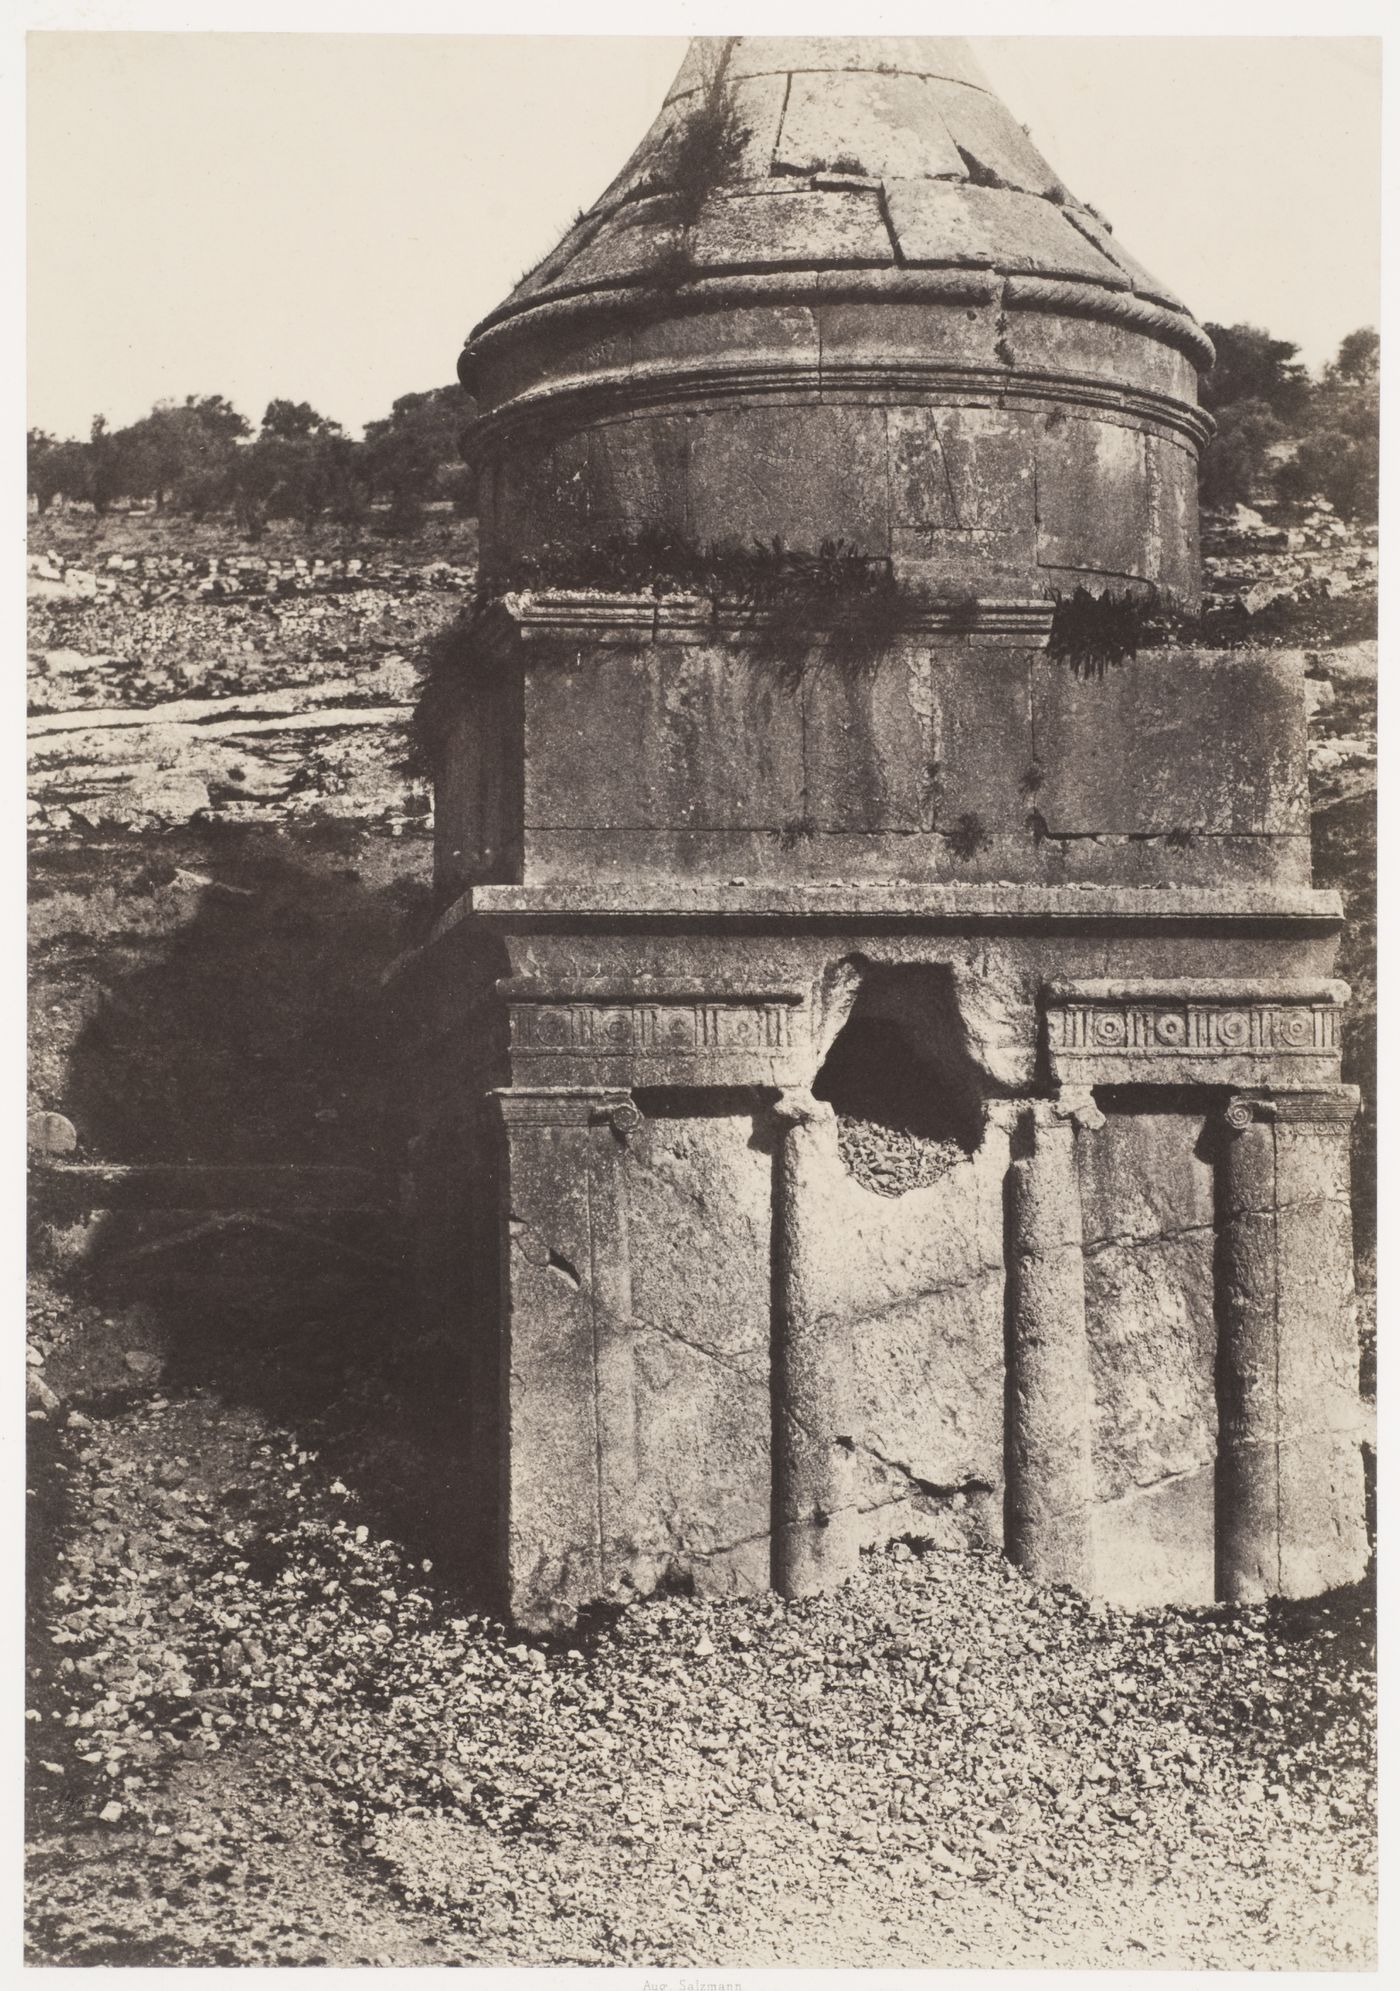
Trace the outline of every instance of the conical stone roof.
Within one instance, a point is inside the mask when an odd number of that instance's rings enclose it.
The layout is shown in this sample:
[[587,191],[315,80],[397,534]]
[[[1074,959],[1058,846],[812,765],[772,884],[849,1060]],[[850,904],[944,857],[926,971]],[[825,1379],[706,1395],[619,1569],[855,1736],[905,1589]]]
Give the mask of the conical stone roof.
[[1181,318],[1178,342],[1205,362],[1210,350],[1179,299],[1121,246],[1107,222],[1070,192],[987,82],[966,42],[955,38],[747,37],[693,43],[656,121],[612,184],[476,332],[537,306],[591,292],[640,290],[683,273],[694,281],[762,271],[970,269],[1062,280],[1135,297]]

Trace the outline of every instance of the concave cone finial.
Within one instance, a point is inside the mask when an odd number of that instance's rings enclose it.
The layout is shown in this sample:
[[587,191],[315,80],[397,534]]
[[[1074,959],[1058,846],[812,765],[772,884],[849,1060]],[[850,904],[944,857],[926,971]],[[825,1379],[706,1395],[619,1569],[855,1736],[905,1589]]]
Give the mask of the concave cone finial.
[[[709,277],[742,270],[937,267],[1023,272],[1132,292],[1189,320],[1181,301],[1122,249],[1101,216],[1073,196],[989,84],[965,41],[957,38],[757,37],[693,40],[656,121],[616,178],[484,325],[546,300],[595,289],[674,281],[680,270]],[[781,193],[800,197],[776,203],[760,197]]]

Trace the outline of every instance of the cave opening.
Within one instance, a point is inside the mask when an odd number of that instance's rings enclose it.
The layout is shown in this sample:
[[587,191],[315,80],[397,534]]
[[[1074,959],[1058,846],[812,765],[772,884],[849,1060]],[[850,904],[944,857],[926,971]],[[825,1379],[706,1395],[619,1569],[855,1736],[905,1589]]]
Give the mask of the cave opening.
[[837,1114],[840,1154],[848,1173],[877,1195],[898,1196],[935,1181],[969,1158],[982,1143],[985,1116],[982,1086],[969,1052],[949,969],[935,964],[869,968],[812,1086],[814,1096],[829,1103]]

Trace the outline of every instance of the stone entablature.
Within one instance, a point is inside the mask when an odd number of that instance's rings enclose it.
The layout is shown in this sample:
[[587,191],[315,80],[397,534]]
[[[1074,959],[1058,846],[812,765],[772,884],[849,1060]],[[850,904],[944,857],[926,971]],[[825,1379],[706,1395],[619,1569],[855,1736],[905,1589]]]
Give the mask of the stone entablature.
[[1046,991],[1046,1034],[1051,1073],[1057,1082],[1084,1085],[1273,1085],[1295,1090],[1334,1085],[1340,1077],[1341,1036],[1339,1012],[1350,996],[1345,983],[1328,981],[1271,984],[1247,981],[1189,980],[1127,984],[1102,981],[1051,984]]
[[633,981],[549,982],[517,976],[498,983],[498,991],[509,1007],[511,1068],[523,1078],[562,1084],[619,1083],[635,1086],[781,1085],[796,1082],[806,1065],[808,1034],[803,995],[798,991],[690,983],[655,984]]

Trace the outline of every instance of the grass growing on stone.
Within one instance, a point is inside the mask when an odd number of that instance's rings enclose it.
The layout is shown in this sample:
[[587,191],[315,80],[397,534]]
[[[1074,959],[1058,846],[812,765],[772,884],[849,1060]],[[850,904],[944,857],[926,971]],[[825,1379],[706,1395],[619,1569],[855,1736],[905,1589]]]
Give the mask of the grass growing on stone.
[[[735,538],[702,545],[669,526],[652,526],[579,545],[548,545],[515,561],[509,574],[483,576],[483,598],[525,588],[643,593],[659,597],[682,593],[705,594],[727,609],[753,614],[767,650],[797,659],[818,642],[839,661],[872,663],[890,641],[908,628],[926,599],[896,579],[887,558],[870,554],[841,538],[825,538],[814,548],[790,546],[778,535],[745,543]],[[948,597],[970,612],[971,596]]]
[[668,143],[659,167],[642,192],[672,194],[676,219],[685,227],[694,223],[712,191],[739,178],[750,130],[741,117],[724,75],[730,46],[725,49],[706,74],[694,102],[686,102],[684,119]]

